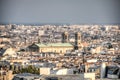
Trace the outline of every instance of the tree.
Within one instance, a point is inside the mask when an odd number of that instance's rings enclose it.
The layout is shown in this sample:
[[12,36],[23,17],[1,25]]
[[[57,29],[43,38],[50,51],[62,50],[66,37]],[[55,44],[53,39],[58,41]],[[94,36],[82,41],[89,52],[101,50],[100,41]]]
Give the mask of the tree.
[[39,69],[34,67],[35,66],[29,65],[29,66],[25,68],[21,68],[23,69],[16,71],[15,69],[13,72],[14,74],[23,73],[30,73],[35,74],[39,74]]

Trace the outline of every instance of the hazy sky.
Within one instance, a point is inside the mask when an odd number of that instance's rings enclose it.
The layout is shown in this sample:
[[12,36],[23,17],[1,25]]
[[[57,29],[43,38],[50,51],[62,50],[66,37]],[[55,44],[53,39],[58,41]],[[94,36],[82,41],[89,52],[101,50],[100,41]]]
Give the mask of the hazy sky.
[[77,23],[82,24],[120,24],[120,0],[0,0],[0,23],[28,23],[32,24],[45,23],[68,23],[73,24]]

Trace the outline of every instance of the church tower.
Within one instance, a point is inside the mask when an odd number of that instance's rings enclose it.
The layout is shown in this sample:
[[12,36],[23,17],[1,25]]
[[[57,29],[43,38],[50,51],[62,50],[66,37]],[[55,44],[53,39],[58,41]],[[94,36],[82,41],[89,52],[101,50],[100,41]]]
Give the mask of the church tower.
[[65,31],[62,35],[62,43],[67,43],[69,39],[68,38],[68,33],[66,32]]
[[76,32],[75,35],[75,49],[77,50],[81,48],[81,34],[78,32]]

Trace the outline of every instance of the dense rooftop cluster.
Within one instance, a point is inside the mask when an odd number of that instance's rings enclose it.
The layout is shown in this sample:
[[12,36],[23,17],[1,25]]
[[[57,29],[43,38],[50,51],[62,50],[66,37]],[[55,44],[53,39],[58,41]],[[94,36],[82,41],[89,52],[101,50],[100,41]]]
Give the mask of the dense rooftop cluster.
[[[19,74],[15,76],[13,76],[15,80],[19,80],[20,78],[31,79],[36,77],[39,78],[46,78],[46,80],[58,80],[58,78],[62,78],[62,80],[64,80],[65,76],[58,76],[59,75],[60,75],[66,74],[66,76],[72,75],[78,76],[75,78],[78,78],[79,74],[85,74],[90,75],[86,73],[95,73],[95,77],[96,79],[105,78],[120,78],[120,25],[60,25],[58,26],[52,25],[32,26],[18,25],[0,25],[0,57],[1,61],[0,62],[0,66],[2,74],[1,75],[6,75],[10,73],[10,69],[14,74]],[[31,51],[28,46],[35,44],[40,47],[45,47],[56,46],[58,47],[62,45],[63,47],[68,46],[74,45],[75,37],[74,33],[77,33],[75,32],[80,32],[82,36],[81,35],[82,48],[79,50],[70,50],[66,51],[63,55],[53,52],[47,52]],[[70,34],[69,37],[68,43],[62,44],[61,43],[62,36],[60,35],[64,32],[68,32]],[[30,68],[28,67],[30,66],[34,67],[37,72],[41,75],[35,75],[28,73],[25,71],[30,72],[24,69]],[[64,73],[64,71],[62,74],[62,70],[65,71],[64,69],[67,69],[68,73]],[[47,68],[45,69],[49,71],[45,73],[45,70],[41,68]],[[103,65],[101,65],[105,63],[105,68],[103,68]],[[1,80],[4,77],[0,76]],[[102,73],[101,70],[105,74],[100,74]],[[33,77],[29,77],[30,74]],[[51,75],[55,75],[56,76],[51,76]],[[24,76],[28,75],[28,77]],[[44,74],[45,76],[42,75]],[[47,79],[50,78],[52,79]],[[38,79],[33,79],[36,80]]]

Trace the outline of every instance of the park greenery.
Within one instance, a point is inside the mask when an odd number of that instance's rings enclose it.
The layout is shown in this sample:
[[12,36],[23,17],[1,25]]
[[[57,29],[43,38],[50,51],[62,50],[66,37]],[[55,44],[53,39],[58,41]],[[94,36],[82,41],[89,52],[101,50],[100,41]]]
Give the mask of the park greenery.
[[39,74],[39,69],[31,65],[28,66],[28,67],[20,69],[21,70],[15,70],[14,69],[13,74],[26,73]]

